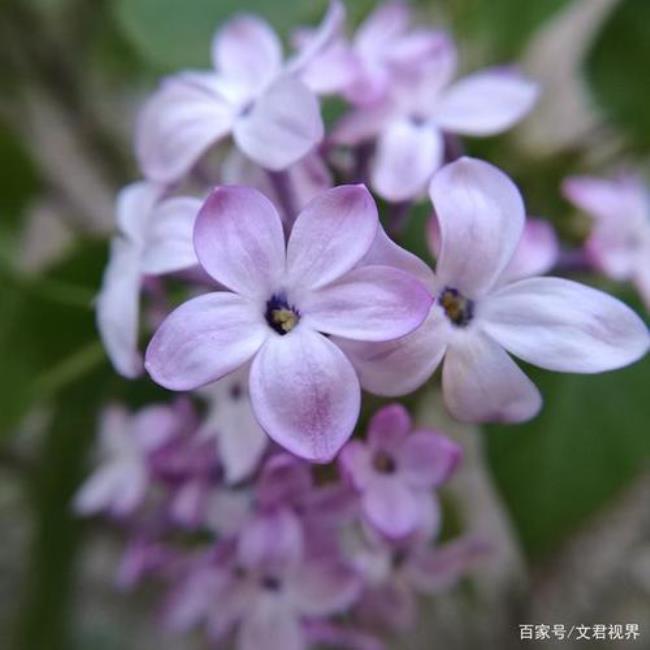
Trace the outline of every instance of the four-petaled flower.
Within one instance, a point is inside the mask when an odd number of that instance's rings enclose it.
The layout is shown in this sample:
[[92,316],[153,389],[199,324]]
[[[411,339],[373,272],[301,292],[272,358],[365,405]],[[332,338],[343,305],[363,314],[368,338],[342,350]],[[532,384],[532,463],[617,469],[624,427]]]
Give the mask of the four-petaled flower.
[[648,350],[650,339],[644,322],[622,302],[600,291],[566,279],[547,277],[535,277],[501,282],[519,244],[525,220],[523,201],[513,182],[493,165],[465,157],[440,170],[431,183],[430,193],[439,224],[441,245],[435,274],[429,275],[429,286],[436,299],[424,324],[402,340],[385,343],[339,342],[357,368],[363,387],[377,394],[392,396],[409,393],[427,380],[444,358],[442,379],[445,404],[455,418],[466,421],[524,421],[534,416],[541,406],[541,396],[532,382],[511,359],[507,351],[527,362],[550,370],[591,374],[621,367],[640,359]]
[[214,190],[196,218],[194,237],[196,253],[205,271],[228,290],[212,292],[184,303],[167,317],[151,340],[146,355],[146,369],[157,383],[174,390],[191,390],[221,378],[251,361],[249,389],[253,410],[262,427],[278,443],[299,456],[318,462],[330,461],[353,432],[360,408],[360,387],[354,367],[331,337],[359,341],[386,341],[404,336],[420,325],[429,310],[432,298],[420,282],[404,271],[389,266],[359,262],[367,256],[379,232],[377,208],[364,186],[339,186],[317,197],[298,215],[286,245],[280,217],[271,202],[255,189],[223,186]]

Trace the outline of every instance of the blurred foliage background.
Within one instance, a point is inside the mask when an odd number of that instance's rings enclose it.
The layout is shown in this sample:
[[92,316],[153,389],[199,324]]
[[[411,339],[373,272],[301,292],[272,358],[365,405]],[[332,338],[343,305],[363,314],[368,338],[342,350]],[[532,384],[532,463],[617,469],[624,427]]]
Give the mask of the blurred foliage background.
[[[3,0],[0,5],[0,167],[3,172],[0,195],[0,602],[0,646],[19,649],[49,650],[126,647],[80,624],[79,554],[89,529],[71,516],[69,501],[85,470],[99,405],[116,396],[135,406],[159,394],[146,380],[125,383],[110,368],[96,334],[92,304],[106,259],[113,196],[118,187],[137,178],[129,138],[136,106],[161,75],[185,67],[207,67],[210,38],[218,24],[234,12],[245,10],[264,14],[286,38],[295,25],[317,21],[325,6],[324,0]],[[650,85],[650,3],[646,0],[423,0],[414,3],[424,20],[448,26],[459,41],[463,69],[513,62],[540,77],[546,93],[536,113],[512,135],[467,143],[469,153],[486,158],[510,173],[522,187],[529,213],[551,219],[567,243],[578,243],[586,226],[560,197],[559,183],[568,173],[610,171],[622,164],[635,165],[647,176],[650,157]],[[531,567],[542,566],[646,468],[650,457],[649,415],[650,361],[595,378],[530,371],[546,398],[542,416],[525,426],[489,426],[483,440],[491,473]],[[404,243],[421,253],[424,209],[414,210]],[[372,0],[348,2],[350,24],[356,24],[376,3]],[[641,310],[625,287],[604,285]],[[129,647],[155,647],[153,640]]]

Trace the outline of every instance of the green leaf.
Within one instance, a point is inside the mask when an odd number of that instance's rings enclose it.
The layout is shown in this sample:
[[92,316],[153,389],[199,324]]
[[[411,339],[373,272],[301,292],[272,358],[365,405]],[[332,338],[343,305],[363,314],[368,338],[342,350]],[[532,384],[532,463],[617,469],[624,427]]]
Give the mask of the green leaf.
[[595,99],[607,116],[626,132],[632,145],[641,148],[650,148],[650,111],[648,107],[648,64],[650,60],[650,3],[645,0],[621,0],[597,37],[586,60],[586,74]]
[[285,38],[293,27],[317,20],[326,8],[326,1],[309,2],[305,0],[280,0],[272,3],[267,0],[247,0],[243,2],[236,0],[119,0],[115,4],[116,16],[126,35],[138,49],[144,58],[160,68],[170,70],[187,67],[207,67],[210,63],[210,43],[216,29],[226,20],[236,13],[251,12],[266,18]]
[[529,553],[534,556],[548,552],[621,488],[647,463],[650,452],[650,438],[648,434],[648,397],[647,388],[650,383],[650,359],[646,359],[626,369],[594,376],[561,375],[527,369],[543,393],[545,402],[541,415],[529,423],[516,426],[490,426],[486,435],[490,462],[498,485],[510,509],[524,545]]
[[105,243],[81,242],[79,248],[65,261],[47,272],[46,276],[21,275],[0,264],[0,283],[4,289],[0,293],[0,357],[3,361],[0,376],[0,436],[7,434],[33,402],[50,398],[55,392],[92,368],[105,362],[105,356],[97,338],[92,301],[98,287],[105,258]]

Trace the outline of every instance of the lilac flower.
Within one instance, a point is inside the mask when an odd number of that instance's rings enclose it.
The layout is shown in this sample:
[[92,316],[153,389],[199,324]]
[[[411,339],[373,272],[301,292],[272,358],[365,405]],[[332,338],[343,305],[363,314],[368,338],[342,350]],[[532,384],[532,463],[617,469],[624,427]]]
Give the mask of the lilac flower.
[[223,465],[226,483],[236,483],[251,475],[259,463],[268,445],[268,438],[261,428],[254,415],[248,390],[248,379],[249,369],[245,367],[232,373],[218,381],[203,388],[199,391],[208,401],[208,411],[202,424],[198,435],[204,439],[216,439],[220,459]]
[[431,498],[431,490],[447,480],[461,459],[462,451],[458,445],[438,432],[423,429],[412,431],[412,420],[405,408],[397,403],[381,408],[374,416],[369,425],[367,443],[353,440],[344,447],[339,458],[341,468],[362,495],[362,510],[368,521],[385,535],[394,538],[403,537],[412,533],[418,526]]
[[74,508],[79,514],[88,515],[104,511],[119,517],[129,515],[143,502],[151,477],[149,463],[150,456],[172,437],[179,424],[174,409],[165,405],[152,405],[131,416],[119,406],[108,406],[103,413],[100,422],[100,462],[97,468],[81,487],[74,499]]
[[97,298],[97,320],[99,331],[109,356],[117,371],[129,378],[139,375],[143,369],[142,359],[137,348],[139,313],[139,296],[143,277],[149,275],[160,275],[190,268],[198,264],[192,243],[193,222],[201,204],[199,200],[191,197],[177,197],[164,199],[162,187],[151,183],[139,182],[128,186],[119,193],[116,208],[118,233],[112,242],[109,261],[105,271],[101,290]]
[[345,611],[358,596],[361,584],[355,574],[335,558],[313,558],[307,553],[299,520],[285,508],[268,513],[261,514],[248,522],[241,533],[235,553],[213,566],[212,571],[201,570],[173,601],[177,606],[170,609],[170,623],[177,628],[184,629],[205,618],[210,636],[215,640],[221,640],[236,632],[236,647],[240,650],[256,650],[263,647],[269,650],[301,650],[308,646],[303,623],[306,619],[325,617]]
[[366,552],[373,554],[373,565],[384,569],[367,575],[366,587],[356,609],[361,620],[370,625],[399,630],[409,629],[415,623],[417,611],[416,595],[432,596],[450,588],[489,550],[489,546],[481,540],[464,537],[436,546],[431,545],[430,540],[417,539],[406,544],[368,547]]
[[234,18],[217,33],[211,50],[215,71],[201,72],[187,71],[166,79],[141,112],[136,131],[136,152],[145,177],[168,184],[182,177],[213,144],[231,134],[241,151],[266,169],[282,170],[305,156],[323,137],[323,125],[316,96],[298,79],[299,70],[335,36],[344,18],[343,6],[335,0],[308,51],[282,65],[282,47],[279,39],[267,23],[257,17],[245,14]]
[[521,196],[508,177],[493,166],[477,160],[463,158],[443,168],[432,181],[430,192],[441,229],[441,250],[435,275],[430,275],[430,287],[436,299],[425,322],[414,333],[398,341],[382,343],[337,342],[354,362],[363,386],[376,394],[393,395],[410,392],[427,380],[444,358],[442,380],[445,403],[453,416],[464,421],[521,421],[534,417],[541,405],[541,396],[534,385],[510,358],[506,351],[534,365],[562,372],[595,373],[626,366],[644,356],[649,346],[648,330],[639,317],[623,303],[601,292],[566,279],[537,277],[501,284],[501,278],[519,244],[524,224],[524,209]]
[[424,192],[433,174],[443,162],[444,146],[443,133],[476,136],[486,136],[501,133],[523,118],[531,109],[538,95],[537,85],[512,69],[502,68],[479,71],[449,85],[456,69],[456,54],[452,41],[447,37],[440,37],[440,41],[425,71],[412,78],[402,76],[400,82],[395,84],[391,96],[376,106],[356,110],[345,116],[335,128],[332,137],[335,142],[352,145],[378,137],[376,151],[371,170],[371,182],[374,189],[385,199],[396,202],[411,199]]
[[[406,77],[412,77],[420,72],[446,40],[446,36],[438,30],[410,29],[411,13],[409,6],[402,1],[383,3],[365,19],[358,29],[350,44],[343,37],[336,39],[309,62],[302,71],[301,78],[317,94],[340,93],[349,101],[356,105],[365,107],[375,105],[388,97],[391,88]],[[308,48],[312,36],[303,30],[297,34],[298,43]]]
[[351,434],[359,413],[360,391],[355,369],[330,336],[363,341],[383,341],[397,338],[416,329],[431,305],[431,297],[418,281],[399,269],[377,265],[358,266],[371,247],[378,230],[377,210],[370,195],[363,186],[341,186],[316,197],[297,217],[286,247],[280,217],[269,200],[253,188],[219,187],[210,196],[197,217],[194,236],[196,252],[204,270],[229,291],[213,292],[190,300],[170,314],[152,338],[146,353],[146,368],[155,381],[171,390],[191,390],[216,380],[251,362],[249,389],[253,410],[261,426],[275,441],[297,455],[320,463],[331,459]]
[[631,175],[622,175],[613,179],[601,179],[594,177],[570,177],[563,183],[563,190],[566,197],[593,218],[593,226],[586,244],[587,253],[593,264],[610,278],[620,281],[631,281],[636,287],[646,306],[650,311],[650,194],[639,177]]

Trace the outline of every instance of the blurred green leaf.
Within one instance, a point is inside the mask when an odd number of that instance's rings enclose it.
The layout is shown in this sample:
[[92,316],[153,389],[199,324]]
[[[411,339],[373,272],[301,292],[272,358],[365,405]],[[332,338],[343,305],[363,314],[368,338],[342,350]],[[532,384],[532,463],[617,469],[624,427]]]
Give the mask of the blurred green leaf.
[[185,67],[207,67],[210,63],[210,44],[215,31],[223,22],[236,13],[245,12],[257,13],[266,18],[285,38],[293,27],[316,20],[326,7],[326,1],[282,0],[270,3],[266,0],[183,0],[118,0],[115,4],[116,16],[126,35],[139,50],[145,59],[163,69],[172,70]]
[[586,62],[586,74],[595,99],[607,116],[626,132],[632,145],[638,148],[650,147],[650,111],[648,107],[648,66],[650,62],[650,3],[646,0],[621,0],[595,40]]
[[8,433],[33,402],[51,397],[52,393],[92,368],[106,361],[97,337],[92,300],[98,286],[105,257],[105,243],[82,242],[73,255],[47,272],[47,277],[18,275],[6,266],[0,266],[0,283],[4,289],[0,293],[0,357],[3,361],[0,376],[0,436]]
[[647,388],[650,383],[650,358],[626,369],[594,376],[561,375],[527,369],[544,395],[545,404],[541,416],[526,424],[515,426],[490,426],[486,435],[489,457],[496,480],[509,507],[525,547],[531,555],[544,554],[575,529],[642,468],[650,456],[650,438],[648,434],[648,399]]

